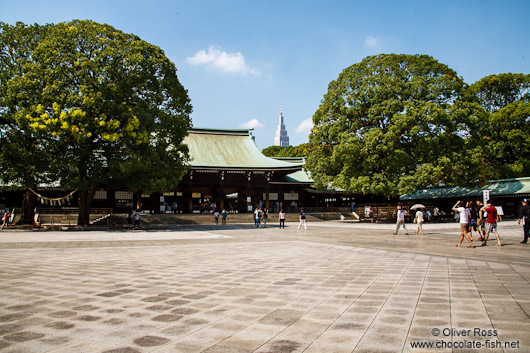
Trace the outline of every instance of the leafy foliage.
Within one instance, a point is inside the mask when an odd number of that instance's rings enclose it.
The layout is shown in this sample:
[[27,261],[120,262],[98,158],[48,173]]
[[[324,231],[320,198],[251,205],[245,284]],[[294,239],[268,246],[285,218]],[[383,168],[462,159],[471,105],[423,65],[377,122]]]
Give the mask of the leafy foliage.
[[[26,81],[25,71],[27,66],[32,64],[34,50],[45,35],[50,26],[27,26],[18,22],[14,27],[0,22],[0,138],[2,142],[0,146],[0,176],[6,183],[31,187],[39,183],[48,181],[44,172],[49,162],[49,158],[34,136],[27,133],[28,127],[24,120],[17,119],[20,111],[29,107],[37,101],[39,95],[36,89],[29,89],[21,90],[17,82]],[[26,82],[26,86],[37,85],[33,82]]]
[[[148,191],[162,191],[176,186],[186,169],[187,147],[181,143],[192,123],[189,118],[192,108],[187,93],[178,80],[174,64],[169,61],[161,49],[134,36],[94,22],[77,20],[47,27],[46,33],[39,38],[36,45],[30,49],[22,66],[18,65],[20,73],[7,73],[4,78],[16,104],[1,110],[15,126],[9,132],[10,136],[14,131],[33,141],[49,164],[40,171],[59,180],[64,187],[94,191],[98,185],[115,185]],[[11,33],[14,29],[4,24],[3,34]],[[23,39],[15,38],[14,47]]]
[[477,99],[483,108],[492,113],[509,105],[516,102],[521,102],[530,103],[530,75],[506,73],[503,74],[490,75],[483,78],[470,86],[470,90]]
[[306,157],[309,153],[310,143],[305,143],[307,144],[303,144],[296,146],[289,146],[285,147],[277,146],[270,146],[262,150],[262,152],[265,156],[272,157]]
[[471,85],[469,91],[489,113],[489,124],[482,132],[486,145],[488,169],[488,177],[495,179],[530,176],[530,75],[505,73],[507,74],[491,75],[484,78]]
[[361,62],[345,69],[336,80],[331,82],[320,106],[313,117],[314,127],[310,136],[312,150],[307,160],[307,166],[318,187],[332,186],[355,192],[391,195],[406,193],[429,185],[474,185],[486,182],[482,175],[483,153],[479,137],[479,133],[487,118],[479,104],[460,100],[461,94],[466,86],[462,79],[452,70],[431,57],[423,55],[391,55],[368,56]]

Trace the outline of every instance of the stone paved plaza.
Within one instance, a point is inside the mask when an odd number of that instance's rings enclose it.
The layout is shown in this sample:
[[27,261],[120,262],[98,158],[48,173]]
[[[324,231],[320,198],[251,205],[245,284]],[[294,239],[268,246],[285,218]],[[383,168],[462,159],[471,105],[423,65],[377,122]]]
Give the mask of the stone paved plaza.
[[309,223],[307,231],[297,229],[293,222],[282,231],[275,226],[259,230],[247,225],[174,227],[170,229],[61,231],[0,230],[0,352],[112,352],[116,353],[153,352],[453,352],[530,352],[530,245],[521,245],[522,227],[513,222],[501,222],[498,228],[505,246],[496,248],[494,238],[487,246],[473,249],[454,247],[459,238],[459,224],[426,224],[424,236],[414,235],[415,224],[408,224],[410,235],[392,235],[395,225],[336,222]]

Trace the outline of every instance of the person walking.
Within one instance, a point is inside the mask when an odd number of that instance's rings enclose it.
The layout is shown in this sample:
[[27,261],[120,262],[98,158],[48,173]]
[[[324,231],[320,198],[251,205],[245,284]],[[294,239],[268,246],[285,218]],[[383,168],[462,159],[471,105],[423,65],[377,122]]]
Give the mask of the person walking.
[[222,225],[226,225],[227,213],[226,209],[223,209],[221,213],[222,221]]
[[530,236],[530,205],[528,205],[528,199],[523,199],[522,202],[522,206],[518,220],[518,224],[520,224],[522,219],[523,223],[524,237],[523,241],[519,242],[522,244],[527,244],[529,236]]
[[307,230],[306,221],[306,214],[304,210],[305,209],[301,209],[301,211],[299,215],[299,219],[300,221],[297,229],[300,229],[301,226],[304,225],[304,230]]
[[467,208],[460,206],[461,202],[460,199],[453,207],[452,209],[458,217],[460,226],[461,237],[457,247],[460,247],[465,236],[470,244],[469,248],[474,248],[473,244],[472,239],[468,233],[469,221],[469,211]]
[[218,225],[219,223],[219,215],[220,215],[218,210],[216,209],[214,209],[214,215],[215,221],[215,225]]
[[474,201],[469,201],[466,206],[469,212],[469,217],[468,232],[471,238],[473,239],[473,235],[472,231],[474,230],[479,236],[478,240],[482,239],[482,235],[480,231],[480,227],[478,225],[478,218],[479,212]]
[[263,209],[263,227],[266,227],[267,226],[268,214],[268,209]]
[[2,218],[2,222],[3,222],[1,227],[0,228],[1,229],[5,228],[8,229],[8,219],[9,215],[7,211],[8,210],[5,210],[3,215]]
[[285,229],[285,214],[282,208],[279,213],[279,218],[280,226],[280,230],[281,228]]
[[406,235],[408,235],[408,229],[406,228],[405,221],[405,214],[403,210],[401,205],[398,205],[397,208],[397,212],[396,229],[394,233],[392,234],[397,235],[399,230],[400,226],[403,226],[403,228],[406,232]]
[[132,228],[133,224],[132,217],[133,219],[133,210],[131,210],[127,215],[127,228]]
[[484,241],[481,246],[487,246],[487,242],[489,235],[492,231],[496,237],[498,242],[497,246],[501,247],[502,246],[499,235],[497,231],[497,211],[493,204],[491,200],[486,201],[486,206],[482,207],[480,211],[483,212],[484,210],[487,214],[486,224],[486,228],[484,237]]
[[259,207],[257,207],[254,212],[254,217],[257,230],[258,229],[259,229],[261,225],[260,222],[261,215],[261,211]]
[[140,229],[140,214],[139,210],[136,210],[134,213],[134,228],[132,229]]
[[478,240],[483,242],[485,233],[486,227],[485,229],[486,220],[484,216],[485,212],[481,211],[481,209],[484,205],[483,204],[480,200],[477,200],[476,202],[478,213],[478,221],[477,219],[478,224],[478,228],[480,236]]
[[417,226],[416,235],[420,233],[422,235],[424,235],[425,234],[423,230],[422,225],[424,222],[424,215],[422,210],[420,209],[419,208],[415,215],[415,223],[417,223]]

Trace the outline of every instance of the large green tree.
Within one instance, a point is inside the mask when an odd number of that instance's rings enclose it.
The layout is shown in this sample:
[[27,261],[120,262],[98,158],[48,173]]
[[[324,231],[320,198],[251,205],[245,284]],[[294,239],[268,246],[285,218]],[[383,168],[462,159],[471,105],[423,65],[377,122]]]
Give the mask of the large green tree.
[[345,69],[336,80],[331,82],[321,104],[313,117],[314,127],[310,136],[312,147],[306,164],[318,186],[327,187],[332,186],[354,192],[393,195],[397,195],[431,185],[475,185],[484,183],[485,179],[481,174],[484,167],[483,151],[479,134],[486,120],[486,114],[479,104],[462,100],[460,95],[466,86],[462,79],[449,67],[426,55],[405,55],[386,54],[369,57]]
[[18,94],[18,100],[24,101],[23,91],[37,97],[20,106],[13,114],[21,131],[35,139],[41,149],[50,160],[45,172],[60,181],[62,186],[79,190],[79,224],[86,226],[94,193],[101,185],[127,187],[149,191],[162,191],[176,186],[184,173],[188,156],[186,146],[181,143],[191,125],[189,115],[192,109],[187,92],[179,82],[174,64],[169,61],[161,49],[133,35],[124,33],[108,25],[76,20],[51,26],[32,53],[32,59],[23,69],[23,75],[12,77],[10,83]]
[[530,75],[508,73],[486,76],[470,86],[469,90],[474,97],[489,114],[488,125],[483,129],[482,134],[486,144],[487,162],[489,167],[487,170],[488,178],[497,179],[530,176]]

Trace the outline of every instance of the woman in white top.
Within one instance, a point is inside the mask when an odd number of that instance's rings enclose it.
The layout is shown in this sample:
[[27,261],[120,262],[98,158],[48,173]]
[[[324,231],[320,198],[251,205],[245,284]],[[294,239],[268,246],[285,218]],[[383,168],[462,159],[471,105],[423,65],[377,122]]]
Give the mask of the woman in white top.
[[467,239],[470,244],[468,247],[470,248],[474,248],[473,244],[472,239],[468,233],[469,222],[470,214],[468,209],[464,207],[460,206],[461,202],[460,199],[453,207],[452,209],[454,212],[459,214],[459,220],[461,231],[461,237],[459,243],[455,246],[460,247],[463,241],[464,237]]
[[280,210],[279,215],[280,228],[285,228],[285,214],[283,210],[284,209]]
[[415,218],[416,224],[417,222],[417,227],[416,234],[419,234],[423,235],[425,234],[422,228],[422,224],[424,223],[424,215],[422,211],[420,210],[419,209],[416,213]]

